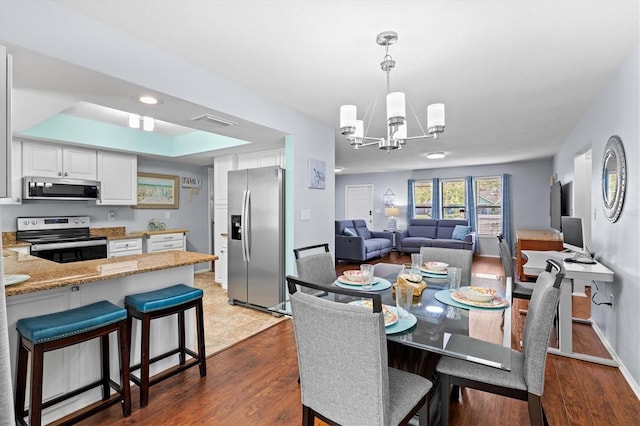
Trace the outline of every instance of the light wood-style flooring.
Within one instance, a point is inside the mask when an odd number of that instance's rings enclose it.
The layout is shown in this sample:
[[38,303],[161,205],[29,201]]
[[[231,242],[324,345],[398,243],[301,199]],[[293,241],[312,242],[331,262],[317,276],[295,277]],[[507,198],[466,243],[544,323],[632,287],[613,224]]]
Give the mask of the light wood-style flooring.
[[[189,370],[151,387],[149,407],[139,409],[137,387],[133,387],[133,413],[129,418],[122,418],[120,407],[113,407],[86,420],[83,425],[298,425],[302,422],[295,343],[291,321],[284,321],[207,358],[207,377],[200,379],[196,368]],[[543,405],[551,425],[640,425],[640,403],[618,369],[549,354],[547,361]],[[459,404],[452,404],[450,419],[452,425],[513,425],[528,424],[527,403],[464,388]],[[595,355],[605,355],[604,349],[590,326],[574,323],[574,343],[577,349]],[[502,274],[499,259],[475,258],[473,268],[473,273]],[[512,343],[519,342],[524,316],[518,313],[519,306],[514,306],[512,313]],[[489,337],[500,339],[501,333],[498,322],[492,320],[490,324],[481,325]],[[405,256],[394,254],[380,261],[398,263],[411,261]],[[588,298],[586,304],[578,299],[576,311],[588,316]],[[340,264],[335,269],[339,272],[354,265]]]

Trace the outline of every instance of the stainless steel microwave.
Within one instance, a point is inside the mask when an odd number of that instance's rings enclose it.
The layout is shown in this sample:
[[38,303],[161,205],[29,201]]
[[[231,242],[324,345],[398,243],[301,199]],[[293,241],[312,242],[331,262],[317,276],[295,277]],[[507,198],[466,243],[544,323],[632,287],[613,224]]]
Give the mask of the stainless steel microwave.
[[31,200],[96,200],[100,199],[100,182],[96,181],[64,178],[40,177],[35,177],[29,176],[23,178],[24,195],[24,199]]

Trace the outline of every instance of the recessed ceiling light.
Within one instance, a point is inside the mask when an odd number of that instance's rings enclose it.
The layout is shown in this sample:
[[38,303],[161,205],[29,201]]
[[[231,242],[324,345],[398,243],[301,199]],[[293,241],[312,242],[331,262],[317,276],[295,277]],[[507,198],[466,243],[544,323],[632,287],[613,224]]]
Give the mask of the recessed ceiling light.
[[338,173],[342,172],[343,168],[341,167],[337,167],[335,168],[334,169],[334,173]]
[[154,97],[146,95],[143,95],[138,98],[140,102],[146,104],[150,105],[154,105],[158,104],[158,100]]
[[426,154],[426,158],[429,159],[441,159],[445,157],[447,155],[443,152],[439,151],[437,152],[431,152]]

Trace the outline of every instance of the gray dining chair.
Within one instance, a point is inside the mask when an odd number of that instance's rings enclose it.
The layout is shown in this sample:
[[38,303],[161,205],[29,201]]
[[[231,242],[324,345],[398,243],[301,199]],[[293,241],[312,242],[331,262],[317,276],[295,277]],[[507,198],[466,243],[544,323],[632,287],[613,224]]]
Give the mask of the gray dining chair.
[[547,349],[554,316],[559,300],[561,282],[565,274],[564,267],[556,261],[549,258],[545,272],[538,276],[529,304],[529,311],[525,321],[523,344],[523,352],[495,344],[493,348],[497,351],[508,351],[511,355],[511,370],[507,371],[461,359],[443,356],[437,364],[436,370],[439,374],[441,389],[441,413],[442,425],[448,425],[450,397],[450,386],[455,385],[471,388],[528,402],[529,419],[532,425],[548,424],[542,404]]
[[370,299],[373,307],[358,306],[342,303],[326,298],[313,296],[297,289],[327,290],[324,286],[307,282],[291,276],[287,276],[298,357],[303,413],[303,425],[313,425],[316,417],[329,424],[352,425],[391,425],[406,424],[418,413],[420,426],[428,425],[428,412],[427,395],[432,386],[430,381],[419,375],[388,367],[387,345],[380,293],[331,287],[328,291],[339,295]]
[[448,263],[450,266],[461,267],[462,269],[462,273],[460,285],[463,286],[469,286],[471,282],[471,271],[473,256],[472,250],[431,247],[421,247],[420,252],[423,258],[423,262],[435,261]]
[[306,281],[328,285],[332,283],[337,279],[336,274],[334,261],[329,250],[329,246],[325,243],[294,249],[294,253],[298,278]]
[[512,298],[528,300],[530,299],[534,288],[534,283],[516,281],[515,272],[511,252],[508,245],[501,235],[497,235],[500,259],[504,269],[506,277],[510,277],[512,280]]

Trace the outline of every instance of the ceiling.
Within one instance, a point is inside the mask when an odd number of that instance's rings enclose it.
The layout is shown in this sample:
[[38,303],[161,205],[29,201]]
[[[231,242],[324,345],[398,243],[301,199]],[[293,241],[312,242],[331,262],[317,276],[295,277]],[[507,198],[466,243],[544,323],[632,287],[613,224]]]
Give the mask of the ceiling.
[[[639,41],[639,1],[303,1],[101,0],[58,0],[60,4],[204,68],[336,127],[336,165],[351,173],[488,164],[551,157],[616,70]],[[145,107],[134,99],[144,88],[16,48],[14,55],[14,82],[18,101],[28,105],[29,100],[55,92],[57,101],[73,107],[65,113],[107,122],[109,117],[93,104],[128,112],[145,113]],[[389,29],[399,33],[399,41],[389,49],[397,65],[391,74],[391,90],[406,92],[409,136],[419,134],[412,108],[425,128],[427,104],[441,102],[446,104],[446,130],[439,140],[411,140],[403,150],[387,153],[372,147],[353,150],[339,133],[339,106],[347,103],[357,105],[361,117],[370,104],[378,103],[367,135],[385,135],[384,74],[379,67],[385,50],[376,44],[376,34]],[[237,126],[218,129],[189,119],[206,112],[238,122],[238,118],[165,96],[161,105],[151,108],[154,118],[181,126],[157,130],[178,133],[198,129],[255,142],[250,147],[226,148],[220,154],[282,146],[282,133],[241,120]],[[26,129],[61,109],[53,100],[20,116],[13,129]],[[210,165],[213,152],[183,157],[181,161]],[[432,151],[447,152],[445,160],[427,160],[422,154]]]

